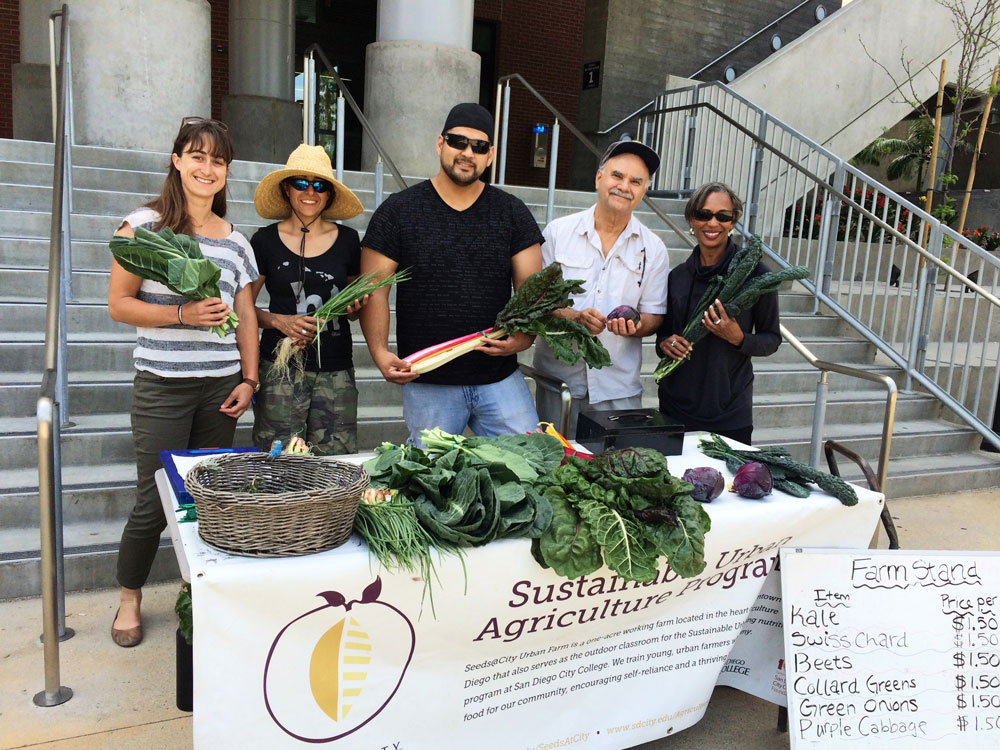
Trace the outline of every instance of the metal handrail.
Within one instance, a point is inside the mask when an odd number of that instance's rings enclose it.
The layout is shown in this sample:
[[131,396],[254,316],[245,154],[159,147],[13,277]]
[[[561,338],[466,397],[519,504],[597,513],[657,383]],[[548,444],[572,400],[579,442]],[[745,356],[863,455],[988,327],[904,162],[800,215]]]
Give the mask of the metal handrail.
[[[517,81],[544,106],[548,109],[555,119],[556,124],[564,126],[599,159],[603,153],[577,128],[542,95],[519,74],[514,73],[500,77],[497,86],[497,99],[500,100],[502,91],[503,102],[501,122],[497,127],[501,135],[500,142],[500,178],[497,180],[497,160],[493,164],[492,181],[499,185],[504,185],[504,167],[506,160],[506,142],[511,81]],[[678,223],[651,200],[647,194],[642,201],[671,229],[681,238],[693,245],[687,233]],[[550,179],[548,190],[548,205],[552,205],[555,186],[554,180]],[[550,167],[553,174],[555,170],[557,152],[553,150]],[[558,141],[554,139],[556,146]]]
[[886,375],[880,375],[856,368],[819,359],[793,334],[783,325],[778,326],[783,338],[811,365],[821,372],[817,387],[817,393],[810,450],[810,464],[818,469],[819,464],[828,388],[828,374],[832,372],[882,384],[887,392],[877,473],[878,482],[882,492],[886,489],[888,466],[898,389],[894,380]]
[[65,297],[62,281],[63,249],[69,238],[63,223],[67,184],[65,178],[69,168],[67,156],[71,117],[69,105],[71,80],[69,45],[68,7],[64,5],[49,16],[53,68],[55,64],[54,48],[55,18],[61,18],[59,63],[62,73],[58,78],[58,105],[55,110],[56,124],[54,135],[54,169],[44,364],[45,368],[37,404],[41,574],[45,687],[32,698],[36,706],[52,706],[64,703],[72,697],[72,690],[60,685],[59,644],[62,636],[69,637],[73,633],[64,629],[64,598],[62,588],[62,519],[61,515],[60,404],[57,395],[60,372],[65,373],[65,361],[60,359],[60,335],[65,336]]
[[[795,170],[831,194],[850,206],[857,212],[878,226],[887,234],[916,252],[925,260],[975,291],[996,307],[1000,308],[1000,299],[927,250],[919,243],[900,231],[832,184],[801,165],[763,140],[755,133],[707,102],[698,102],[693,104],[659,109],[646,113],[651,115],[666,114],[673,112],[705,109],[724,120],[752,140],[761,148],[765,149],[781,160],[790,168]],[[914,206],[911,212],[924,217],[929,223],[938,220]],[[948,227],[940,227],[955,240],[961,240],[960,236]],[[752,224],[748,231],[753,232]]]
[[775,26],[781,21],[804,6],[812,2],[812,0],[804,0],[754,33],[698,70],[691,74],[688,78],[695,78],[702,73],[737,50],[741,48],[762,34],[769,29]]
[[[978,389],[971,395],[975,405],[970,408],[948,391],[953,387],[965,389],[965,375],[960,382],[953,382],[955,365],[936,361],[933,374],[922,371],[927,350],[935,279],[940,269],[960,288],[966,288],[995,310],[1000,299],[983,288],[984,272],[977,281],[965,262],[966,274],[956,269],[960,266],[940,256],[946,243],[995,274],[1000,274],[999,261],[934,218],[719,82],[685,87],[660,94],[655,101],[663,102],[671,98],[690,103],[642,113],[638,131],[641,137],[645,129],[661,135],[653,138],[654,148],[670,126],[661,119],[671,112],[690,111],[689,121],[696,121],[698,111],[709,112],[717,118],[710,137],[717,142],[729,143],[718,131],[718,123],[734,128],[733,139],[742,138],[754,146],[749,162],[747,196],[749,228],[753,231],[762,192],[763,153],[775,156],[785,172],[801,176],[797,180],[768,172],[768,191],[780,184],[810,185],[808,192],[804,187],[789,201],[807,202],[811,193],[814,211],[822,210],[816,267],[817,281],[802,281],[803,286],[815,296],[817,312],[821,301],[906,373],[906,390],[915,381],[991,444],[1000,447],[1000,437],[974,413],[979,404],[984,370],[980,369]],[[883,242],[917,254],[910,257],[920,262],[913,288],[917,304],[907,351],[898,353],[891,343],[828,293],[833,273],[832,252],[837,239],[835,221],[843,206],[859,227],[862,220],[869,223],[868,238],[877,233]],[[684,124],[692,130],[683,137],[685,151],[676,157],[677,177],[688,187],[692,166],[691,155],[696,149],[692,123]],[[858,182],[887,201],[881,216],[850,195],[848,183],[857,189]],[[707,98],[733,103],[731,109],[745,108],[747,118],[758,130],[752,131],[710,103],[700,100],[702,91],[708,92]],[[889,202],[899,211],[906,211],[911,218],[902,232],[886,220]],[[783,212],[792,208],[787,202],[776,204],[769,192],[772,213],[768,218],[776,225],[769,230],[774,235]],[[914,220],[926,230],[921,235],[931,250],[909,237]],[[832,183],[798,162],[822,164],[823,174],[834,174]],[[764,140],[768,137],[775,139],[783,149],[797,156],[793,159]],[[996,398],[1000,368],[994,368],[992,398]],[[939,325],[938,351],[943,346],[944,327]],[[937,383],[939,369],[944,366],[946,383]],[[702,162],[715,165],[714,156],[706,155]],[[656,179],[661,182],[669,178],[660,172]],[[732,157],[727,144],[724,159]],[[770,256],[781,257],[766,247]],[[884,317],[879,326],[884,330],[886,323]],[[718,97],[711,96],[714,89],[720,93]],[[732,153],[741,153],[738,145]],[[744,170],[739,166],[741,182]]]
[[525,377],[534,380],[537,388],[543,388],[552,392],[560,394],[561,411],[560,412],[559,433],[568,439],[574,439],[568,433],[572,402],[570,387],[565,382],[542,373],[532,366],[519,363],[519,369]]
[[[819,467],[819,444],[816,437],[821,436],[824,422],[828,371],[881,383],[891,388],[880,448],[879,468],[881,485],[885,487],[897,390],[895,382],[887,376],[875,375],[866,371],[820,360],[798,339],[782,325],[781,334],[808,363],[822,371],[817,388],[817,400],[810,451],[810,464]],[[551,112],[558,122],[562,121],[574,136],[598,157],[602,154],[595,145],[571,123],[519,74],[510,74],[499,79],[497,99],[499,103],[503,95],[502,119],[497,123],[497,133],[506,133],[509,110],[509,93],[510,81],[517,80]],[[697,245],[696,241],[647,197],[645,202],[677,235],[690,249]],[[783,265],[788,264],[764,244],[768,255]],[[804,169],[783,154],[775,153],[796,169]],[[562,386],[568,394],[568,386],[553,382],[550,387],[556,392]],[[840,191],[835,191],[843,200],[854,203],[853,199]],[[506,141],[501,139],[501,162],[505,156]],[[700,104],[706,107],[729,119],[725,114],[708,104]],[[733,120],[732,123],[756,139],[756,134],[751,133]],[[739,225],[739,230],[747,236],[752,229]],[[564,407],[563,418],[569,417]],[[528,377],[533,377],[538,371],[533,371]],[[874,220],[879,218],[867,212]],[[866,210],[861,206],[856,204],[859,210]],[[550,194],[553,188],[550,180]]]
[[[375,147],[377,152],[389,167],[400,190],[405,190],[408,186],[401,173],[397,168],[359,106],[344,84],[343,80],[327,57],[318,43],[313,43],[304,52],[305,58],[311,60],[314,55],[320,60],[337,83],[338,91],[349,105]],[[338,179],[342,178],[343,138],[343,122],[339,114],[340,110],[338,106],[338,125],[337,130],[338,146],[337,150],[338,168]],[[303,114],[304,120],[309,117],[311,108],[306,100],[303,107]],[[303,94],[311,87],[310,81],[304,81]]]

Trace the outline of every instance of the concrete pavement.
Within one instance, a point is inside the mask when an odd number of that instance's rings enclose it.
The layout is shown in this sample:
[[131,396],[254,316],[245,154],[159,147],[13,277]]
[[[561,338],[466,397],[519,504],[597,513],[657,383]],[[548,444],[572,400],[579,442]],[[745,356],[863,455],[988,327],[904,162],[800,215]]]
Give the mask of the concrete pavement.
[[[37,598],[0,602],[0,750],[39,748],[50,750],[184,750],[191,747],[191,715],[176,709],[174,691],[174,647],[176,582],[148,586],[144,591],[143,611],[146,640],[135,649],[120,649],[111,642],[108,632],[118,603],[115,590],[69,593],[66,605],[67,623],[77,634],[61,646],[62,683],[74,690],[74,697],[62,706],[38,709],[31,699],[44,685],[42,649],[37,639],[41,629],[41,603]],[[903,548],[934,550],[996,550],[1000,541],[1000,489],[894,500],[890,505]],[[717,688],[704,720],[679,734],[639,746],[644,750],[710,750],[735,746],[744,750],[773,750],[789,747],[788,735],[776,732],[777,709],[774,705],[729,688]]]

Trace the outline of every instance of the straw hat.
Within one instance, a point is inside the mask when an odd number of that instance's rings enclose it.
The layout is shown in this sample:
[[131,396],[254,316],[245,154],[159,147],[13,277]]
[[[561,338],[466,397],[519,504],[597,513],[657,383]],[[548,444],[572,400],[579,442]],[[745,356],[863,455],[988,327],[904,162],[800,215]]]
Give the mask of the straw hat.
[[291,215],[291,207],[282,193],[282,181],[289,177],[306,175],[323,179],[334,186],[335,194],[334,200],[321,214],[322,218],[330,220],[340,220],[352,218],[363,211],[363,205],[353,192],[335,178],[330,159],[323,147],[303,144],[297,147],[288,158],[285,168],[271,172],[262,179],[255,190],[254,205],[258,214],[265,219],[285,219]]

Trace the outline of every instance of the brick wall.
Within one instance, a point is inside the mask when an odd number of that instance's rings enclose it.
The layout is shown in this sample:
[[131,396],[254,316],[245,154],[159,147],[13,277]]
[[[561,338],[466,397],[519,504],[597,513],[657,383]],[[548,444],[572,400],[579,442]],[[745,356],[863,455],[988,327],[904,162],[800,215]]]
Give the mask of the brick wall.
[[222,98],[228,94],[229,87],[228,56],[228,16],[229,0],[209,0],[211,8],[211,97],[212,117],[217,119],[221,118],[221,108]]
[[20,62],[19,25],[19,0],[0,0],[0,138],[11,138],[13,134],[12,99],[12,65]]
[[[575,125],[577,120],[582,75],[581,66],[581,42],[583,34],[585,0],[551,0],[543,4],[526,0],[475,0],[475,18],[495,22],[497,29],[496,77],[518,72]],[[512,83],[506,175],[510,184],[543,186],[548,184],[548,169],[531,167],[532,127],[537,123],[553,123],[552,115],[521,86]],[[563,127],[560,138],[557,186],[568,187],[573,136]]]

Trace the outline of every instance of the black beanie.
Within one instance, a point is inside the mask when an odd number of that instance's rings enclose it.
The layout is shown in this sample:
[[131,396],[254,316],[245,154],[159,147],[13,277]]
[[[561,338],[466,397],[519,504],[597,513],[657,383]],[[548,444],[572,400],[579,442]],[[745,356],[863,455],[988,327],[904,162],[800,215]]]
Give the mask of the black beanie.
[[442,134],[455,127],[466,127],[479,130],[486,134],[488,140],[492,140],[493,130],[493,119],[488,110],[476,103],[461,103],[453,107],[449,112],[442,130]]

